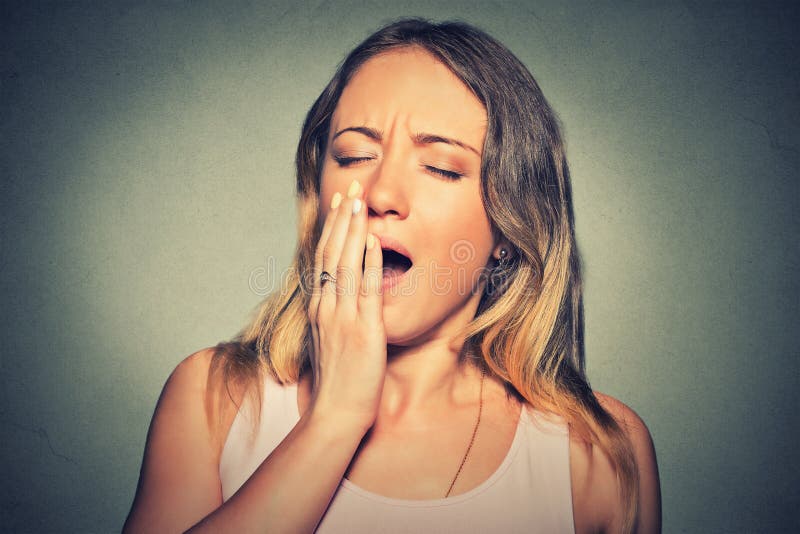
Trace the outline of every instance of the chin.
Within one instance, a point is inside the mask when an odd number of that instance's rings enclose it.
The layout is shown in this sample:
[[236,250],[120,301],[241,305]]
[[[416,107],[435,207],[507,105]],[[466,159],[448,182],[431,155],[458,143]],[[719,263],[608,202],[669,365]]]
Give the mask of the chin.
[[385,325],[387,345],[401,346],[402,347],[413,345],[417,336],[409,332],[399,332],[388,325]]
[[436,337],[441,333],[439,326],[442,326],[437,322],[422,324],[418,322],[412,323],[409,319],[413,317],[420,318],[421,314],[407,312],[400,314],[396,317],[391,313],[384,313],[384,328],[387,340],[387,345],[391,345],[399,347],[407,347],[418,345]]
[[404,324],[404,321],[397,321],[392,318],[384,315],[384,327],[388,345],[405,347],[414,345],[424,333],[424,332],[408,324]]

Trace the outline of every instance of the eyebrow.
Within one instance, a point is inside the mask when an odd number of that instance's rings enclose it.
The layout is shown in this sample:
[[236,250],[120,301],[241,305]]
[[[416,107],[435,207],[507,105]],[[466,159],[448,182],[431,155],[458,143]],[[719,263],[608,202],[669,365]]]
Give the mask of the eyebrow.
[[[480,153],[474,148],[458,139],[450,138],[436,134],[428,133],[415,133],[411,138],[415,144],[423,144],[444,143],[449,145],[456,146],[474,153],[480,157]],[[351,131],[360,133],[376,141],[381,141],[383,137],[383,133],[376,129],[364,126],[357,126],[355,127],[348,127],[338,131],[332,138],[333,141],[339,136],[346,132]]]

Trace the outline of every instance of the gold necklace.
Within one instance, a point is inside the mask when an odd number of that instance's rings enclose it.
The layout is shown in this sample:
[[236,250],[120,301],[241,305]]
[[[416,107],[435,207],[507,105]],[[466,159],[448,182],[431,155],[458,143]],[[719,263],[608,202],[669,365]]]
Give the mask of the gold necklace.
[[485,375],[485,369],[482,369],[480,387],[479,408],[477,420],[466,452],[445,496],[446,499],[449,496],[464,465],[470,452],[474,442],[480,422],[481,418],[483,402],[483,387]]

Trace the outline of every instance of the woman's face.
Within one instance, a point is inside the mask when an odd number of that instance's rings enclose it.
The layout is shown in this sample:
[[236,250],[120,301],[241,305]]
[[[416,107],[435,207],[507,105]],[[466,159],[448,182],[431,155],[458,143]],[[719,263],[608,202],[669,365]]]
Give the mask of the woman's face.
[[344,194],[354,179],[361,183],[368,212],[368,230],[381,240],[382,248],[400,248],[412,260],[412,265],[384,250],[384,269],[390,273],[384,279],[384,321],[389,344],[404,345],[448,334],[473,318],[480,296],[481,274],[485,275],[493,244],[490,224],[481,200],[480,189],[481,153],[486,132],[487,114],[482,104],[451,71],[427,52],[417,48],[406,48],[372,57],[358,70],[344,90],[333,115],[321,178],[321,218],[326,216],[335,191]]

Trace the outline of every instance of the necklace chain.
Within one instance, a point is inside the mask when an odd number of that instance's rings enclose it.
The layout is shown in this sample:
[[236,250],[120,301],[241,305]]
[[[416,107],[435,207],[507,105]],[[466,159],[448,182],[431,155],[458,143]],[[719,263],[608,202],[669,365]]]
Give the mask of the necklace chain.
[[485,369],[482,369],[480,386],[479,407],[478,416],[472,434],[470,441],[465,454],[445,496],[446,499],[450,494],[466,462],[474,442],[480,422],[481,418],[483,402],[483,387],[485,375]]

